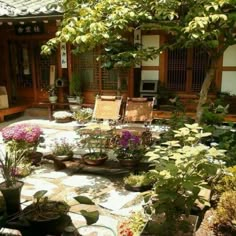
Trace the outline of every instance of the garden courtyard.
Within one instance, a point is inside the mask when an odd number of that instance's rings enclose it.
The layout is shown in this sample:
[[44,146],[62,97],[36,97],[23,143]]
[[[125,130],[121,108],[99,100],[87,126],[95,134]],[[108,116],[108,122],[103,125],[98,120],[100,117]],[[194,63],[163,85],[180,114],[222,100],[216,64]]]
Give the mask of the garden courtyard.
[[[38,191],[46,189],[48,198],[52,200],[64,200],[70,207],[69,214],[71,222],[67,225],[73,225],[76,229],[80,229],[84,230],[82,235],[99,235],[103,236],[116,235],[126,236],[133,235],[160,235],[158,234],[131,234],[128,229],[122,231],[122,227],[130,218],[135,219],[134,212],[143,212],[144,196],[142,192],[137,192],[129,191],[124,188],[123,178],[131,173],[136,174],[137,169],[127,168],[120,168],[108,169],[101,167],[98,172],[91,167],[86,168],[70,165],[58,168],[57,162],[49,158],[51,153],[50,148],[55,144],[55,140],[64,139],[69,142],[75,142],[78,138],[78,127],[75,121],[60,124],[52,121],[25,116],[18,119],[7,122],[1,123],[1,129],[9,125],[16,124],[38,125],[42,129],[44,141],[38,145],[37,151],[43,153],[43,158],[40,163],[31,167],[31,173],[19,179],[24,182],[21,194],[21,209],[32,203],[33,195]],[[209,209],[204,216],[205,208],[199,215],[200,223],[198,223],[195,235],[199,236],[220,235],[234,235],[229,233],[215,234],[212,227],[212,213]],[[81,209],[92,211],[97,209],[99,212],[99,220],[94,224],[98,227],[93,226],[89,229],[85,229],[86,222],[84,217],[80,213]],[[32,231],[27,231],[27,225],[19,219],[20,212],[16,217],[9,218],[7,225],[9,228],[16,229],[23,228],[22,235],[32,235]],[[93,200],[96,205],[88,205],[80,204],[73,198],[79,195],[86,196]],[[166,132],[166,126],[158,124],[152,127],[156,138],[161,133]],[[75,145],[74,152],[74,158],[79,160],[84,153],[84,149]],[[134,220],[136,229],[139,225],[143,225],[143,221],[137,216],[138,220]],[[115,160],[113,152],[108,150],[109,160]],[[4,149],[4,140],[1,136],[0,146]],[[0,235],[6,235],[2,232],[7,232],[5,228],[1,228]],[[46,235],[35,231],[33,235]],[[193,233],[189,234],[182,233],[177,235],[193,235]],[[1,178],[1,182],[5,179]]]

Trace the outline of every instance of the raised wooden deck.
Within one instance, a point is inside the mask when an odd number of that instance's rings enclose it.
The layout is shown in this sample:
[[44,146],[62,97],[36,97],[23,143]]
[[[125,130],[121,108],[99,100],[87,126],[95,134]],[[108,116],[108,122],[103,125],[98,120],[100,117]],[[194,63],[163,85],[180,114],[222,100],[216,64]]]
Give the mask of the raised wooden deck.
[[18,105],[12,106],[8,108],[0,109],[0,122],[4,122],[4,120],[5,116],[14,114],[18,113],[23,112],[32,105],[30,104],[21,104],[23,105]]

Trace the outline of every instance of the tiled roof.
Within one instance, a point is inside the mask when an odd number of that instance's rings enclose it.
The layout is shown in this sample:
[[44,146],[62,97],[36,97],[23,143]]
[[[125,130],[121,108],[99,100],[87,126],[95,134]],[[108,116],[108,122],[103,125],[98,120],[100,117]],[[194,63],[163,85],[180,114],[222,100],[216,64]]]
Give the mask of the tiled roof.
[[[58,3],[62,1],[60,0],[0,0],[0,17],[7,17],[5,18],[12,17],[32,16],[45,15],[58,14],[62,13],[62,9],[60,7]],[[53,4],[52,8],[48,9],[47,5],[52,3]]]

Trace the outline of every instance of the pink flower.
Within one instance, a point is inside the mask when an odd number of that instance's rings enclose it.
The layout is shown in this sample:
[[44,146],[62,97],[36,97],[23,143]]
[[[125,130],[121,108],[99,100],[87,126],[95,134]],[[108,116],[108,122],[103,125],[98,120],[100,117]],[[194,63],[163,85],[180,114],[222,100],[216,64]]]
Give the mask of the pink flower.
[[34,143],[38,141],[42,133],[42,131],[40,127],[35,125],[22,124],[18,124],[16,125],[7,127],[3,129],[2,130],[2,135],[4,140],[7,141],[13,140],[18,141],[24,141],[30,143]]

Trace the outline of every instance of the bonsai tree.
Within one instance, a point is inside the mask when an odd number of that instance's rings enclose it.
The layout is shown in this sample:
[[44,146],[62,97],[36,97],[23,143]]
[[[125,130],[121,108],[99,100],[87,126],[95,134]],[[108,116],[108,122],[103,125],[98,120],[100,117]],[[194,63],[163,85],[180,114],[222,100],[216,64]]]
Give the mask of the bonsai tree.
[[146,29],[159,30],[174,36],[175,40],[167,41],[159,48],[151,47],[147,48],[137,47],[136,50],[125,49],[122,54],[118,53],[111,59],[118,58],[133,58],[137,63],[143,60],[152,59],[167,49],[200,47],[209,55],[209,61],[200,94],[199,101],[197,108],[197,120],[199,123],[203,111],[202,106],[206,103],[209,89],[211,84],[215,77],[215,71],[217,67],[217,62],[227,48],[236,43],[236,37],[234,33],[236,20],[235,13],[236,7],[235,0],[205,0],[197,1],[193,0],[185,1],[172,0],[158,1],[151,0],[145,1],[129,1],[123,0],[112,3],[108,0],[97,1],[93,0],[90,4],[78,1],[68,0],[64,0],[62,4],[65,12],[61,23],[55,37],[49,40],[42,48],[42,53],[46,54],[50,54],[54,48],[58,46],[60,42],[68,42],[73,44],[76,48],[76,52],[84,52],[92,49],[98,46],[104,46],[117,40],[121,41],[131,36],[123,32],[131,32],[137,29]]

